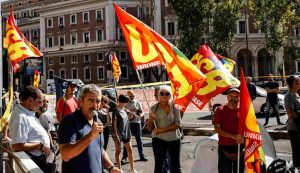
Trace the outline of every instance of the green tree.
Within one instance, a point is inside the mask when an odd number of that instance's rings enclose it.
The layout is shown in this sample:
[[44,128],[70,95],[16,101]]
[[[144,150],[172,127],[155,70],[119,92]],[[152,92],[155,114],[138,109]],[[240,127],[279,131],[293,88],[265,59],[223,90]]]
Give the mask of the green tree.
[[210,45],[215,52],[223,53],[224,52],[226,48],[228,48],[232,45],[234,40],[234,36],[236,32],[236,21],[240,18],[241,14],[242,2],[241,0],[221,0],[217,2],[213,11],[212,20],[211,27],[212,25],[213,30],[209,35]]
[[[236,22],[240,16],[240,12],[242,5],[242,0],[169,0],[170,5],[173,9],[178,17],[178,29],[180,34],[180,38],[178,44],[179,49],[183,52],[189,57],[195,54],[199,46],[204,42],[200,39],[204,37],[208,38],[211,48],[212,46],[213,51],[221,53],[225,51],[225,48],[229,48],[233,44],[234,36],[236,32]],[[211,33],[208,33],[208,26],[212,26],[213,30]]]
[[290,35],[289,30],[294,24],[299,23],[299,6],[300,0],[249,0],[249,7],[251,10],[256,22],[256,27],[262,31],[265,35],[266,46],[269,52],[274,55],[280,48],[286,45],[287,41],[288,35]]
[[178,17],[178,27],[180,39],[178,41],[178,46],[181,51],[188,57],[192,56],[196,53],[198,48],[201,43],[201,39],[205,33],[205,29],[206,29],[210,20],[206,20],[211,17],[211,13],[210,9],[212,9],[214,4],[212,0],[168,0],[171,7],[175,12]]

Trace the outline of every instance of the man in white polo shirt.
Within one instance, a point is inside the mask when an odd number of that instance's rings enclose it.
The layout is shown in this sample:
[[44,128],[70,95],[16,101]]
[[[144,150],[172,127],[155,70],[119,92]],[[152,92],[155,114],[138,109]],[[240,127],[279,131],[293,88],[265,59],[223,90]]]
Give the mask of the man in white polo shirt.
[[25,151],[40,168],[45,172],[53,172],[52,167],[46,163],[46,158],[51,154],[50,147],[50,140],[47,132],[41,125],[35,115],[35,113],[43,103],[43,93],[37,88],[32,86],[28,86],[19,95],[21,103],[16,106],[13,111],[11,117],[9,124],[9,133],[12,140],[12,147],[13,151]]

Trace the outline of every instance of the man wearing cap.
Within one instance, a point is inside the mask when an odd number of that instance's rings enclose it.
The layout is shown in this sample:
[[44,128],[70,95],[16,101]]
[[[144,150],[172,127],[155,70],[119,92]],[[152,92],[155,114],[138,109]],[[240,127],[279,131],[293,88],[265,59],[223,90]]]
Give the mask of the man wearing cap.
[[[227,100],[228,101],[225,105],[218,108],[217,109],[214,116],[214,126],[215,130],[218,134],[219,138],[219,147],[218,152],[219,156],[218,165],[218,169],[219,173],[230,172],[236,172],[237,168],[238,144],[242,144],[241,147],[241,152],[244,147],[244,138],[240,135],[238,130],[239,114],[239,106],[240,92],[237,88],[233,88],[228,91]],[[240,161],[240,173],[244,172],[244,162]],[[240,154],[240,159],[243,160],[243,153]]]
[[70,81],[67,85],[66,94],[59,99],[56,106],[56,117],[58,121],[58,122],[62,122],[61,121],[65,116],[70,114],[76,111],[76,110],[79,106],[78,101],[74,96],[75,90],[77,86],[74,82]]

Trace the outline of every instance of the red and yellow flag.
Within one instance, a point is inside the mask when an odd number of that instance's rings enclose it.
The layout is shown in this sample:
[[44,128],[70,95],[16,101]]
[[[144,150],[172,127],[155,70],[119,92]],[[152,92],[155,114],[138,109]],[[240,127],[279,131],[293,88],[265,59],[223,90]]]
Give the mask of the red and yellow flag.
[[249,93],[247,87],[245,80],[244,74],[242,69],[241,68],[240,77],[241,82],[240,91],[240,103],[239,126],[239,132],[244,136],[245,140],[245,154],[244,159],[245,165],[245,169],[247,173],[265,173],[266,171],[265,158],[262,146],[262,144],[263,146],[262,139],[258,125],[253,107]]
[[34,77],[33,86],[38,87],[39,86],[40,78],[40,74],[38,70],[36,68],[34,71]]
[[180,50],[162,37],[149,27],[114,4],[114,7],[126,41],[128,46],[128,49],[132,58],[135,68],[141,69],[158,65],[164,64],[168,73],[170,79],[174,94],[175,106],[181,110],[181,111],[185,111],[186,108],[195,94],[204,82],[205,76],[194,66],[191,63]]
[[120,65],[115,53],[110,54],[112,55],[112,61],[111,59],[112,64],[113,74],[114,77],[116,82],[120,81],[119,80],[120,74],[121,76],[121,70]]
[[17,63],[29,57],[40,57],[44,55],[34,46],[27,40],[17,27],[14,21],[14,17],[12,13],[12,11],[10,11],[9,19],[8,20],[6,26],[6,35],[8,52],[8,56],[9,56],[13,66]]
[[204,84],[198,91],[194,97],[192,101],[199,109],[202,109],[211,98],[225,91],[230,87],[239,85],[239,80],[234,77],[222,63],[211,50],[207,45],[204,45],[199,48],[197,53],[192,57],[191,61],[202,73],[206,75],[205,83]]
[[235,61],[232,60],[232,59],[224,57],[218,54],[215,54],[216,56],[221,62],[227,70],[231,73],[234,69],[235,65]]

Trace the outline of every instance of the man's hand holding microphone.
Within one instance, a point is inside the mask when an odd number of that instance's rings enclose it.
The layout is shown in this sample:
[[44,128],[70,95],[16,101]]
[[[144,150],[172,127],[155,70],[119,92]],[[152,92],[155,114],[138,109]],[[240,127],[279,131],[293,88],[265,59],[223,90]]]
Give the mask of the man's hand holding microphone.
[[91,113],[92,118],[93,116],[93,120],[92,129],[90,133],[93,138],[97,137],[99,134],[103,132],[103,126],[102,122],[98,119],[98,114],[96,110],[94,110]]

